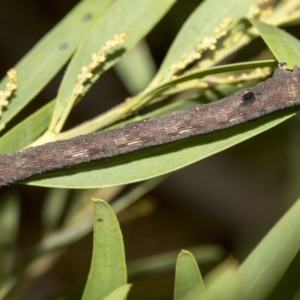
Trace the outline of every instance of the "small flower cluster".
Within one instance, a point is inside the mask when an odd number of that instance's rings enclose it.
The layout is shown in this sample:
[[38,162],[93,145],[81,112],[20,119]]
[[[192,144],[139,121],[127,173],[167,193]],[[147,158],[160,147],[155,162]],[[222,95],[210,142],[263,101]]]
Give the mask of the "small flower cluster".
[[218,27],[214,29],[213,35],[210,37],[205,37],[202,42],[198,44],[195,48],[195,51],[201,55],[202,52],[209,49],[210,50],[215,50],[216,48],[217,41],[222,37],[226,35],[227,33],[228,26],[232,23],[232,19],[229,17],[227,17],[222,19],[221,23]]
[[242,87],[242,84],[246,81],[257,79],[263,79],[270,75],[271,73],[271,68],[269,67],[262,67],[264,68],[259,68],[253,69],[253,70],[246,73],[244,72],[237,75],[217,76],[212,75],[199,80],[198,83],[197,87],[201,89],[207,89],[207,88],[222,84],[234,84],[239,87]]
[[179,72],[183,70],[189,65],[197,60],[201,58],[203,52],[207,50],[212,50],[212,51],[216,49],[216,45],[219,39],[227,34],[228,30],[228,26],[232,23],[232,19],[229,17],[227,17],[222,19],[221,23],[218,27],[214,29],[212,36],[208,37],[205,37],[200,43],[196,45],[194,49],[189,55],[185,54],[183,54],[178,62],[171,66],[170,73],[172,74],[171,77],[173,77]]
[[247,73],[243,73],[237,76],[231,75],[227,77],[226,83],[230,83],[228,82],[234,83],[238,83],[246,81],[253,79],[262,78],[264,78],[270,75],[271,71],[272,70],[268,67],[264,67],[266,68],[257,68]]
[[89,66],[84,66],[81,68],[81,72],[78,74],[76,82],[74,87],[73,94],[76,98],[81,94],[83,93],[84,89],[84,83],[88,80],[93,77],[93,70],[96,68],[105,61],[107,57],[107,53],[111,50],[124,43],[126,37],[126,33],[122,32],[122,33],[114,35],[112,39],[106,42],[97,53],[93,53],[90,61],[88,65]]
[[17,73],[15,69],[11,69],[7,72],[8,80],[10,80],[6,83],[5,88],[3,91],[0,91],[0,116],[2,113],[2,111],[4,107],[8,106],[9,102],[8,99],[12,94],[15,89],[16,91],[17,85],[16,83],[17,79]]
[[250,17],[253,18],[259,19],[263,19],[269,16],[273,13],[274,9],[274,8],[270,0],[254,0],[254,2],[252,8],[250,12]]

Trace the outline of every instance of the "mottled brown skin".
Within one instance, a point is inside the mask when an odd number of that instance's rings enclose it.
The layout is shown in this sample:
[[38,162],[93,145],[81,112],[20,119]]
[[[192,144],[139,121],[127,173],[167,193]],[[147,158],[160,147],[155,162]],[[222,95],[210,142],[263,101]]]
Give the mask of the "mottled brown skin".
[[70,139],[51,143],[0,156],[0,186],[1,186],[39,174],[76,165],[82,163],[116,156],[145,148],[164,144],[194,136],[208,133],[227,128],[256,119],[264,115],[289,107],[300,105],[300,71],[298,67],[291,71],[284,70],[280,64],[271,78],[253,87],[242,90],[221,100],[212,103],[199,105],[191,108],[160,117],[147,119],[129,124],[114,130],[99,132]]

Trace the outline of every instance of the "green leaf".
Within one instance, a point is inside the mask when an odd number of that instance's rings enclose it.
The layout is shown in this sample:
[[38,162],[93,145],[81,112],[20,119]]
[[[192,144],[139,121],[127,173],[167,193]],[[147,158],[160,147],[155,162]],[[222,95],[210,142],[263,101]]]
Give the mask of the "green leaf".
[[105,43],[113,38],[114,35],[125,32],[127,37],[124,44],[120,45],[107,59],[98,71],[97,76],[93,76],[90,81],[85,86],[86,91],[100,74],[112,66],[120,59],[122,55],[130,49],[143,37],[147,34],[173,4],[176,0],[165,0],[158,2],[150,0],[138,1],[134,0],[120,1],[114,3],[106,12],[82,45],[75,54],[68,67],[60,87],[50,127],[50,130],[60,131],[65,115],[69,113],[67,107],[73,107],[72,98],[74,83],[82,67],[88,65],[91,58],[92,54],[98,52]]
[[[4,128],[7,122],[11,120],[19,111],[31,101],[62,67],[70,57],[78,45],[94,25],[96,21],[100,18],[107,7],[114,1],[110,0],[104,0],[102,1],[94,0],[82,1],[26,55],[22,59],[14,68],[17,70],[17,81],[18,87],[11,100],[9,105],[3,112],[0,119],[0,129]],[[4,89],[3,88],[8,79],[4,78],[0,85],[0,89]],[[75,24],[76,30],[73,29]]]
[[300,51],[299,53],[300,46],[300,42],[294,37],[288,33],[281,29],[274,27],[276,26],[266,24],[254,19],[249,20],[258,31],[265,42],[276,58],[278,62],[283,62],[287,63],[287,68],[292,68],[296,65],[300,66]]
[[104,300],[122,300],[126,299],[126,297],[131,287],[131,285],[130,284],[126,284],[116,289],[103,299]]
[[185,23],[181,29],[169,50],[167,55],[155,78],[156,81],[161,80],[168,72],[171,66],[181,58],[183,54],[187,54],[191,52],[197,44],[201,42],[204,38],[212,35],[215,28],[219,26],[223,18],[230,17],[236,22],[243,17],[245,17],[252,3],[252,0],[246,0],[242,1],[238,0],[231,0],[224,5],[224,1],[220,0],[211,0],[202,2]]
[[178,257],[176,267],[175,287],[174,296],[174,300],[182,300],[192,291],[199,297],[204,294],[205,290],[201,275],[196,261],[192,254],[188,251],[182,250]]
[[8,153],[16,151],[21,149],[25,147],[32,142],[37,138],[45,131],[49,124],[53,110],[54,106],[54,101],[51,101],[40,109],[18,124],[0,138],[0,154]]
[[242,292],[239,299],[242,300],[259,300],[265,299],[270,293],[284,274],[290,264],[300,249],[300,217],[300,198],[297,201],[276,224],[264,238],[260,243],[251,253],[243,263],[236,275],[237,276],[243,279],[242,283]]
[[119,287],[126,284],[126,270],[125,257],[122,236],[116,216],[110,206],[105,202],[101,200],[94,200],[94,235],[93,252],[91,265],[87,283],[84,292],[82,299],[85,300],[102,299]]

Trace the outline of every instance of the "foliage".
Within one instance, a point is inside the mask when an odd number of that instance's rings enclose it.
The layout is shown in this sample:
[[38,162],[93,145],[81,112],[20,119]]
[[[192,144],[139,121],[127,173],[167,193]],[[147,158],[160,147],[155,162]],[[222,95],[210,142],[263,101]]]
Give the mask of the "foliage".
[[[252,85],[270,74],[276,64],[275,60],[264,60],[219,64],[241,50],[260,35],[278,62],[286,62],[288,69],[299,63],[299,40],[276,26],[300,23],[300,9],[296,1],[278,1],[276,5],[266,2],[252,4],[250,0],[245,1],[231,0],[224,8],[222,0],[208,0],[199,5],[184,24],[170,48],[159,70],[150,82],[145,83],[150,76],[149,55],[145,42],[130,52],[168,11],[175,1],[171,0],[156,1],[112,0],[101,1],[87,0],[79,4],[22,59],[14,68],[17,72],[17,88],[9,102],[1,107],[0,130],[4,129],[9,123],[50,81],[66,62],[70,60],[58,90],[57,97],[12,128],[0,138],[0,153],[7,153],[27,147],[120,126],[140,118],[160,115],[188,107],[200,102],[217,100],[234,92],[242,86]],[[49,269],[69,247],[94,229],[93,255],[89,274],[82,299],[124,299],[132,287],[128,284],[124,249],[121,232],[115,215],[129,206],[165,179],[167,174],[242,142],[275,126],[294,115],[297,109],[273,113],[257,121],[207,135],[94,163],[88,163],[51,174],[46,174],[29,179],[25,184],[53,188],[48,193],[42,215],[43,238],[17,261],[12,251],[16,242],[16,233],[19,220],[19,203],[17,194],[9,193],[1,196],[0,209],[0,231],[11,233],[1,235],[1,264],[0,300],[21,297],[28,286]],[[214,268],[203,280],[196,263],[209,260],[204,254],[211,253],[211,261],[219,262],[223,252],[217,245],[210,248],[197,247],[190,251],[182,250],[177,259],[175,280],[174,299],[266,299],[284,274],[299,250],[300,204],[299,199],[275,225],[241,265],[231,258]],[[114,65],[128,88],[139,93],[102,115],[78,126],[61,132],[74,105],[84,100],[84,95],[103,73]],[[87,190],[93,188],[116,186],[140,182],[115,200],[111,206],[101,200],[94,200],[93,206],[82,201],[83,196],[98,198],[98,190]],[[174,258],[173,253],[167,253],[161,258],[150,257],[150,265],[144,262],[128,271],[129,278],[145,272],[160,272],[169,268]],[[137,61],[143,61],[145,68],[131,68]],[[87,189],[69,195],[67,188]],[[4,78],[0,86],[4,90],[8,80]],[[65,213],[65,204],[70,197],[70,204]],[[189,91],[196,91],[193,97],[187,96]],[[78,24],[76,30],[71,30],[74,23]],[[166,101],[176,97],[177,102]]]

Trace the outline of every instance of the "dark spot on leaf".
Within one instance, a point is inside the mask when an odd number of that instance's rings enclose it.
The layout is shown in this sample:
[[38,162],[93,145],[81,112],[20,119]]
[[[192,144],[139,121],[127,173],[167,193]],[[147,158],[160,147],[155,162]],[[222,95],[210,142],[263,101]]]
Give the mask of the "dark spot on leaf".
[[83,22],[89,21],[92,17],[92,14],[91,13],[87,13],[82,19]]
[[245,94],[242,97],[241,105],[247,105],[252,103],[256,100],[255,96],[253,92],[249,92]]
[[62,50],[64,50],[68,48],[68,43],[64,42],[65,43],[61,43],[59,46],[59,49]]
[[96,220],[99,222],[103,222],[103,219],[100,218]]

